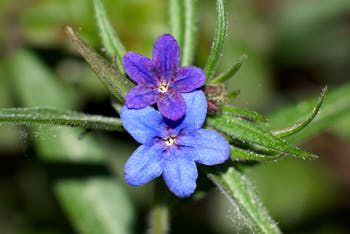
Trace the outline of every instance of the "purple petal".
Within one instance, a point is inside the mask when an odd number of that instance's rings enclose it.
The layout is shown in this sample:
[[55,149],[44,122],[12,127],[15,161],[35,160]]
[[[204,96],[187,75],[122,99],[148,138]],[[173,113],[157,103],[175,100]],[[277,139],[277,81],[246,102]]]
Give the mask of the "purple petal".
[[128,183],[133,186],[138,186],[142,185],[159,176],[162,174],[161,160],[162,152],[164,149],[164,144],[154,144],[150,146],[141,145],[137,149],[131,156],[126,163],[124,167],[125,174],[125,178]]
[[153,48],[152,53],[152,59],[156,66],[158,70],[159,74],[164,80],[168,81],[172,78],[176,78],[176,73],[179,65],[180,59],[180,50],[177,42],[173,36],[169,34],[164,34],[166,35],[159,36],[156,41]]
[[163,118],[160,113],[151,107],[147,107],[142,109],[129,109],[125,104],[121,111],[121,118],[123,123],[123,127],[134,137],[136,141],[142,144],[148,144],[153,142],[154,138],[159,137],[166,137],[166,125]]
[[161,114],[166,118],[174,121],[178,120],[184,116],[186,109],[186,104],[184,99],[181,95],[181,94],[178,93],[172,96],[165,96],[162,100],[158,101],[158,108]]
[[212,130],[203,129],[199,129],[191,133],[180,136],[177,139],[177,144],[184,148],[187,152],[188,156],[192,157],[193,161],[207,165],[212,165],[219,164],[225,162],[229,158],[230,154],[230,147],[228,142],[223,136],[216,132]]
[[123,65],[126,72],[130,78],[134,81],[139,84],[144,84],[149,86],[153,86],[157,85],[158,81],[158,77],[157,75],[155,66],[151,59],[148,58],[144,56],[134,52],[127,52],[123,58]]
[[169,88],[172,88],[179,92],[189,92],[194,90],[204,85],[206,80],[205,72],[201,69],[193,66],[188,66],[190,67],[183,67],[179,68],[179,71],[176,80],[172,83],[170,84]]
[[205,96],[202,90],[197,90],[195,91],[181,94],[185,100],[186,104],[186,111],[185,116],[182,122],[176,127],[177,131],[181,130],[181,129],[185,132],[190,132],[201,128],[205,120],[207,111],[207,101]]
[[146,107],[155,103],[158,96],[158,92],[157,90],[153,90],[142,85],[137,85],[137,86],[133,88],[127,93],[125,102],[128,108],[133,108],[137,109]]
[[170,190],[175,194],[180,197],[187,197],[191,195],[194,191],[196,187],[196,180],[198,176],[196,165],[194,161],[187,155],[185,151],[180,151],[182,150],[174,147],[168,150],[163,157],[163,177],[165,182]]

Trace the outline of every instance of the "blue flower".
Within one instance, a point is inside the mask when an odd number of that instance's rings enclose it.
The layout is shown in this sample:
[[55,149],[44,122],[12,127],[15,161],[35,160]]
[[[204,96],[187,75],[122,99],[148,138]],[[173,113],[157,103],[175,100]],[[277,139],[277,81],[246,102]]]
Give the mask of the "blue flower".
[[205,74],[202,69],[193,66],[179,67],[180,57],[180,50],[177,42],[172,35],[166,34],[157,38],[152,51],[152,60],[142,55],[132,52],[128,52],[123,58],[123,64],[126,72],[131,79],[137,83],[137,86],[130,90],[126,96],[126,104],[128,108],[138,109],[143,108],[156,103],[161,114],[165,117],[174,121],[182,118],[186,110],[186,105],[183,96],[180,94],[190,92],[204,85],[206,79]]
[[177,121],[172,121],[163,117],[158,111],[151,107],[147,107],[139,110],[131,109],[124,105],[121,112],[121,118],[125,129],[141,144],[128,160],[124,168],[126,181],[133,186],[140,186],[148,182],[153,179],[162,175],[165,182],[171,191],[179,197],[186,197],[192,194],[196,187],[197,171],[196,162],[207,165],[213,165],[222,163],[228,159],[230,154],[230,148],[228,143],[224,137],[214,131],[201,128],[206,118],[207,102],[204,94],[200,89],[193,92],[182,94],[187,106],[185,117]]

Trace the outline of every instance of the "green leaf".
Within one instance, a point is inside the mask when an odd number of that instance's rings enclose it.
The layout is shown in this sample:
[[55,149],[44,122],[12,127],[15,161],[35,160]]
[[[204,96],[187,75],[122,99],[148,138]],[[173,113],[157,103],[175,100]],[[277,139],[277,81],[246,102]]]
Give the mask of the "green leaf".
[[[54,191],[59,201],[63,206],[63,210],[67,215],[75,228],[79,233],[86,234],[131,233],[132,223],[134,219],[133,206],[122,186],[118,182],[116,178],[91,177],[87,179],[68,179],[56,178],[54,186]],[[74,101],[70,92],[46,67],[34,54],[29,51],[20,50],[14,56],[9,59],[9,69],[13,86],[13,92],[19,102],[24,106],[50,105],[62,108],[74,108]],[[29,126],[33,133],[36,152],[42,160],[68,161],[105,164],[106,152],[95,140],[90,134],[80,138],[81,132],[77,129],[64,127],[60,128],[55,128],[44,126]]]
[[[233,167],[230,167],[226,169],[216,167],[216,172],[208,174],[209,178],[214,182],[233,204],[234,207],[238,208],[239,212],[243,216],[243,220],[239,219],[233,220],[236,226],[241,225],[247,225],[251,230],[247,231],[250,233],[263,233],[270,234],[281,233],[277,225],[269,215],[266,209],[262,204],[260,200],[256,194],[254,187],[249,180],[244,174]],[[235,222],[244,222],[244,224],[240,223]]]
[[126,51],[119,38],[108,19],[102,0],[94,0],[94,8],[96,20],[99,31],[99,33],[103,43],[103,45],[107,52],[112,58],[116,55],[116,62],[119,69],[122,74],[125,74],[123,66],[122,59],[126,52]]
[[242,55],[237,63],[236,63],[229,69],[223,73],[214,78],[211,82],[213,84],[214,84],[218,83],[223,82],[232,77],[238,72],[241,67],[245,62],[247,59],[247,55]]
[[[168,11],[169,17],[169,21],[170,31],[177,41],[182,51],[184,39],[185,16],[184,1],[185,0],[168,0],[169,8],[168,6],[169,12]],[[182,53],[181,56],[183,56]]]
[[111,104],[113,108],[119,115],[121,114],[121,110],[123,106],[114,96],[111,96]]
[[181,66],[187,66],[192,65],[193,62],[196,45],[197,37],[198,25],[197,27],[198,21],[197,17],[198,5],[197,0],[184,0],[185,17],[184,34],[184,40],[182,49],[182,53]]
[[69,26],[65,26],[65,31],[68,36],[72,40],[73,44],[78,51],[89,64],[100,80],[109,90],[120,102],[124,103],[125,98],[126,94],[134,85],[131,81],[120,73],[116,68],[112,66],[84,42],[73,29]]
[[[265,222],[259,217],[266,217],[272,225],[266,225],[271,227],[275,226],[274,230],[265,231],[257,229],[256,233],[279,233],[278,229],[266,212],[264,208],[257,209],[255,213],[252,209],[259,207],[260,202],[257,203],[255,199],[257,199],[256,195],[253,191],[253,187],[244,174],[231,167],[225,172],[221,172],[219,171],[214,174],[209,174],[209,176],[219,188],[221,188],[228,197],[228,199],[234,202],[234,207],[238,206],[242,214],[247,214],[247,222],[256,223],[256,226],[263,226]],[[350,84],[347,84],[335,90],[328,92],[327,97],[324,101],[322,109],[310,125],[306,128],[292,136],[287,137],[288,141],[295,143],[299,143],[303,140],[315,134],[329,126],[336,121],[346,115],[350,115]],[[309,99],[298,104],[292,105],[276,113],[272,114],[268,117],[271,122],[271,128],[277,128],[282,126],[289,125],[295,121],[301,121],[311,115],[309,113],[317,99]]]
[[245,109],[241,109],[236,107],[230,106],[224,106],[223,109],[223,114],[230,115],[234,115],[239,117],[246,118],[250,120],[255,120],[260,121],[264,123],[268,123],[269,122],[267,119],[256,112]]
[[122,123],[120,119],[116,118],[111,118],[102,116],[94,115],[90,115],[73,111],[63,110],[53,108],[37,107],[32,108],[16,108],[0,109],[0,122],[23,124],[35,123],[39,124],[60,125],[64,125],[74,127],[81,127],[89,129],[99,130],[118,131],[123,131]]
[[253,151],[249,150],[245,150],[231,145],[230,147],[231,149],[231,159],[235,161],[249,160],[264,161],[273,161],[278,159],[284,156],[286,154],[281,154],[276,156],[272,155],[263,154],[257,153]]
[[270,132],[279,137],[286,137],[294,134],[300,131],[306,127],[316,116],[319,111],[327,91],[327,87],[326,87],[321,91],[321,95],[316,105],[308,117],[304,120],[298,123],[288,127],[281,129],[273,130]]
[[204,69],[207,78],[207,82],[209,82],[213,77],[217,66],[221,57],[227,30],[227,19],[226,12],[227,12],[224,0],[217,0],[217,15],[216,30],[214,40],[212,47],[211,52],[207,61],[207,63]]
[[[327,97],[323,100],[322,108],[312,122],[306,128],[299,132],[291,136],[286,137],[287,141],[294,143],[299,143],[310,137],[315,135],[325,129],[329,127],[344,116],[350,114],[350,83],[341,86],[335,89],[330,89],[327,94]],[[317,102],[317,98],[313,98],[297,103],[284,108],[283,109],[268,116],[271,123],[270,129],[275,129],[282,128],[285,126],[292,125],[293,122],[298,122],[302,121],[308,117],[310,111],[313,107],[315,102]]]
[[132,227],[134,215],[134,211],[132,208],[132,204],[128,195],[118,181],[112,178],[100,177],[94,177],[96,178],[82,179],[63,179],[57,182],[54,186],[54,191],[63,207],[70,220],[74,225],[76,231],[82,234],[125,234],[132,233]]
[[237,97],[240,93],[240,89],[236,89],[238,90],[234,90],[229,93],[228,98],[229,101]]
[[283,153],[294,156],[306,158],[312,157],[316,157],[310,153],[305,152],[281,139],[267,131],[263,130],[249,122],[237,117],[232,116],[222,115],[223,116],[209,117],[207,119],[207,125],[224,134],[230,137],[234,140],[237,140],[256,145],[256,146],[264,148],[274,153],[280,154]]
[[[8,60],[8,67],[13,89],[13,94],[16,98],[21,106],[29,107],[40,106],[52,106],[63,109],[74,109],[74,97],[68,88],[63,85],[59,80],[34,54],[29,51],[24,50],[20,50]],[[80,138],[82,130],[68,127],[39,126],[35,125],[28,127],[31,131],[36,148],[36,152],[41,159],[53,161],[68,161],[94,163],[99,163],[103,161],[106,153],[98,145],[91,134],[85,136]]]

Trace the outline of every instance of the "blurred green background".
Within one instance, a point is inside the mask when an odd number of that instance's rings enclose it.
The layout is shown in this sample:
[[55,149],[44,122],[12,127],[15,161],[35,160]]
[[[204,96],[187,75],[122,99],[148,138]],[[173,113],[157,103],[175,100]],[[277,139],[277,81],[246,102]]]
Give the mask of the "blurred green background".
[[[123,177],[123,165],[137,145],[127,134],[117,133],[93,132],[62,127],[0,125],[0,234],[31,233],[101,233],[95,219],[88,216],[98,213],[97,222],[112,224],[103,232],[108,233],[146,233],[148,213],[152,199],[152,182],[140,188],[134,188],[126,184]],[[317,96],[323,86],[328,85],[330,90],[350,81],[350,0],[341,0],[227,0],[229,27],[224,52],[218,72],[224,71],[244,53],[248,55],[248,60],[236,76],[227,83],[230,90],[240,88],[241,94],[231,103],[267,114],[308,97]],[[49,106],[72,109],[94,114],[117,116],[110,104],[110,96],[87,65],[74,50],[63,32],[62,27],[67,24],[73,26],[90,45],[103,54],[95,22],[92,0],[0,0],[0,107]],[[320,156],[318,160],[311,161],[289,158],[250,167],[248,173],[272,216],[279,224],[284,233],[350,233],[350,115],[325,132],[303,143],[302,147]],[[105,4],[110,19],[127,49],[150,56],[153,43],[158,36],[169,31],[167,23],[167,0],[106,0]],[[203,198],[190,203],[174,214],[170,225],[172,233],[239,233],[239,227],[229,219],[234,213],[221,193],[214,189]],[[199,0],[199,38],[195,64],[204,68],[215,30],[215,0]]]

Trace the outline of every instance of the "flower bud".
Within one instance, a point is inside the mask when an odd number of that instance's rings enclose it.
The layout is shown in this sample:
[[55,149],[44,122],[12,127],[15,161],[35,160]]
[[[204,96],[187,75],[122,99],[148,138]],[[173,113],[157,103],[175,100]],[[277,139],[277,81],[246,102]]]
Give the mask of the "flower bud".
[[206,87],[205,92],[208,102],[208,114],[210,115],[214,115],[221,111],[223,104],[224,104],[229,100],[228,95],[228,94],[224,85],[222,84],[212,84],[207,86]]

